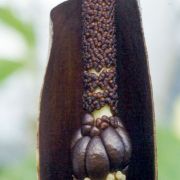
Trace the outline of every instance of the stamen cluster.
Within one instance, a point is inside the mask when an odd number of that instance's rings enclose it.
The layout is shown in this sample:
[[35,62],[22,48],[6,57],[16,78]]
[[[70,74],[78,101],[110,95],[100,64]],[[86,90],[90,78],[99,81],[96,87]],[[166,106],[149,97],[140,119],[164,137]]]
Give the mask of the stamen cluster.
[[[116,76],[116,46],[115,35],[114,14],[115,0],[85,0],[82,7],[83,29],[83,38],[82,36],[83,44],[83,52],[84,74],[84,88],[83,101],[84,109],[90,112],[98,110],[107,104],[111,107],[112,112],[117,112],[117,105],[118,97],[117,93]],[[96,93],[96,88],[100,88],[102,91]],[[91,70],[94,70],[98,73],[92,73]]]

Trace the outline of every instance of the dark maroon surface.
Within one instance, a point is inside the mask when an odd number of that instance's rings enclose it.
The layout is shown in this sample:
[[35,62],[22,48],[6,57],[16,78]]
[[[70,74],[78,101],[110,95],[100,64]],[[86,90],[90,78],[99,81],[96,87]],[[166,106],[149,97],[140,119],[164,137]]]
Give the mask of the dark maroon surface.
[[[71,173],[70,148],[72,135],[80,126],[83,114],[82,101],[82,95],[83,91],[82,84],[82,72],[81,33],[81,0],[70,0],[58,6],[52,10],[51,17],[53,24],[53,42],[43,88],[40,112],[39,140],[40,164],[40,180],[68,180],[72,179]],[[155,153],[154,132],[153,130],[154,124],[151,91],[149,73],[143,35],[141,28],[141,21],[136,0],[117,0],[116,5],[116,24],[117,52],[118,56],[117,65],[119,102],[118,109],[119,115],[128,131],[132,142],[133,150],[132,159],[129,170],[127,180],[155,180]]]
[[138,7],[136,0],[117,0],[116,7],[116,28],[117,32],[116,36],[118,49],[117,50],[118,55],[117,68],[119,96],[119,116],[122,120],[130,136],[132,143],[132,147],[133,151],[127,179],[130,180],[154,180],[156,175],[155,164],[155,153],[154,130],[154,122],[152,102],[152,96],[151,91],[149,70],[148,65],[146,51],[144,44],[144,39],[142,30],[141,25],[141,20]]
[[52,10],[51,17],[53,24],[53,41],[48,65],[43,88],[42,95],[40,113],[39,147],[40,149],[40,176],[41,180],[66,180],[71,179],[71,175],[70,144],[72,136],[72,133],[80,127],[81,119],[83,114],[82,109],[82,86],[81,71],[82,73],[80,46],[81,48],[81,22],[80,18],[81,12],[81,6],[80,1],[72,0],[64,3]]

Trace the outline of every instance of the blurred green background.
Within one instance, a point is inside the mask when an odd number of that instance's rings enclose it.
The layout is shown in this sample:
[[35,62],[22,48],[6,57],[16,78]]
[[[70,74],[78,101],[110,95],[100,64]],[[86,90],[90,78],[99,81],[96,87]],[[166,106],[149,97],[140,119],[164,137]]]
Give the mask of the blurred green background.
[[[49,2],[31,0],[27,1],[19,0],[0,0],[0,124],[0,180],[33,180],[37,178],[36,165],[36,134],[39,109],[39,100],[45,69],[48,59],[49,29],[49,13],[51,8],[61,2],[57,0]],[[142,0],[140,3],[146,40],[148,49],[150,67],[152,78],[156,115],[158,154],[158,172],[159,180],[180,180],[180,84],[179,80],[180,74],[180,55],[179,50],[180,46],[180,22],[180,1],[174,0],[170,3],[163,1],[154,1],[148,2]]]

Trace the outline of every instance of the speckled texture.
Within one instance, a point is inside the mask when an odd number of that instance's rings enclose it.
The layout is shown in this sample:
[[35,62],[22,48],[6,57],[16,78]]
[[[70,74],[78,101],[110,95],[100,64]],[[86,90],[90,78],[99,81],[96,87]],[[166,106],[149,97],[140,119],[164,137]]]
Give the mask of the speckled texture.
[[[82,38],[83,52],[84,74],[84,86],[83,103],[84,109],[90,112],[101,109],[105,104],[109,105],[113,114],[117,113],[117,104],[118,98],[116,80],[116,49],[115,26],[114,16],[115,4],[115,0],[83,0],[82,3],[82,15],[83,33]],[[94,91],[99,88],[103,91],[97,93]],[[98,73],[91,72],[92,69]]]

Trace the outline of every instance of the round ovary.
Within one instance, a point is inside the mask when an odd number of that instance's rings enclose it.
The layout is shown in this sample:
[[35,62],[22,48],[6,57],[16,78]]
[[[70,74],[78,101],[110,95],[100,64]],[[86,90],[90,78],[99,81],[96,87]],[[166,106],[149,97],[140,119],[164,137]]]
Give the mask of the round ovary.
[[[104,180],[109,179],[113,176],[108,175],[109,173],[114,172],[113,175],[115,178],[117,172],[125,172],[129,164],[131,153],[131,145],[129,137],[121,121],[118,117],[111,117],[103,116],[97,120],[97,121],[93,120],[94,124],[90,120],[94,117],[90,114],[86,114],[83,119],[81,129],[77,131],[76,135],[74,137],[75,141],[72,141],[72,148],[71,148],[73,164],[73,175],[79,180],[81,180],[88,176],[92,180]],[[91,126],[88,128],[88,132],[86,132],[82,129],[87,126]],[[106,127],[101,128],[103,124],[106,124]],[[94,123],[98,122],[98,124]]]

